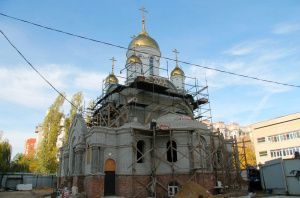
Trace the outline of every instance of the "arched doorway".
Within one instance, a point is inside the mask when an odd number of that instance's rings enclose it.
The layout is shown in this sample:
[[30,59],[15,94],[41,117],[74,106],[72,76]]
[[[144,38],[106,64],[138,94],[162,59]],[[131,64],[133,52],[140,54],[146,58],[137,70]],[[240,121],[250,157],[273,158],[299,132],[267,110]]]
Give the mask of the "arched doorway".
[[115,195],[115,161],[112,159],[107,159],[105,162],[105,178],[104,191],[104,195],[107,196],[111,195]]

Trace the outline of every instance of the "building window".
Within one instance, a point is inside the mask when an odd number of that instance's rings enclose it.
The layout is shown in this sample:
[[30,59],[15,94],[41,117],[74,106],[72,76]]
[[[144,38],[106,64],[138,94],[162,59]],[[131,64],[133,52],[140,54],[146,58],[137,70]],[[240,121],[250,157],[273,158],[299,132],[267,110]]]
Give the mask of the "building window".
[[258,145],[259,144],[265,143],[265,137],[260,137],[262,138],[257,138]]
[[149,63],[150,69],[150,75],[153,75],[153,57],[150,57]]
[[88,145],[87,154],[87,164],[90,164],[91,152],[91,150],[89,146]]
[[268,141],[269,143],[273,143],[281,141],[284,141],[296,139],[300,138],[300,130],[297,131],[289,132],[278,134],[279,135],[268,136]]
[[171,197],[175,196],[176,193],[177,195],[178,189],[178,184],[175,182],[170,182],[172,183],[168,184],[168,196]]
[[145,142],[142,140],[141,140],[137,142],[137,154],[136,152],[137,159],[137,163],[143,163],[144,161],[144,157],[141,157],[144,155],[145,151]]
[[260,153],[259,151],[259,156],[262,157],[267,157],[268,153],[267,155],[267,151],[261,151]]
[[168,141],[166,147],[167,145],[167,160],[170,162],[176,162],[177,160],[177,145],[175,141],[172,141],[172,146],[170,142],[171,141]]
[[292,147],[288,148],[285,148],[273,150],[270,151],[271,157],[274,158],[289,156],[293,156],[295,153],[296,152],[300,152],[300,147]]

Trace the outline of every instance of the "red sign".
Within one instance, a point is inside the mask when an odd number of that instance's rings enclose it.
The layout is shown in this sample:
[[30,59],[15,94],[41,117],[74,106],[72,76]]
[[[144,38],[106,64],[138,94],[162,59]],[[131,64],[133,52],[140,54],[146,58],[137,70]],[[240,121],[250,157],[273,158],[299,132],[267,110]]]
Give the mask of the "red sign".
[[200,101],[203,101],[208,102],[208,99],[206,98],[201,98]]
[[128,100],[128,103],[135,102],[137,102],[137,98],[135,97],[131,98]]
[[181,117],[181,120],[192,120],[191,117]]
[[162,130],[168,130],[169,129],[169,125],[159,125],[159,129]]

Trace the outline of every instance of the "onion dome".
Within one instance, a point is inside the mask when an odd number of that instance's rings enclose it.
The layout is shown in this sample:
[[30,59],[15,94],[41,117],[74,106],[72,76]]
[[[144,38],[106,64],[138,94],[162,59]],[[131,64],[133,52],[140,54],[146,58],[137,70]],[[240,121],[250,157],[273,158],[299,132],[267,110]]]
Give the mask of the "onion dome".
[[115,75],[114,74],[114,62],[118,60],[114,59],[114,57],[111,57],[113,58],[109,60],[112,60],[112,73],[105,79],[105,83],[118,83],[119,82]]
[[176,48],[173,52],[175,52],[175,55],[176,65],[174,69],[171,73],[171,77],[177,75],[185,76],[184,75],[184,74],[183,70],[178,67],[177,54],[179,53]]
[[158,50],[159,50],[159,46],[155,40],[149,36],[141,34],[143,32],[141,32],[137,38],[133,39],[130,43],[128,47],[128,49],[133,49],[134,45],[135,47],[140,46],[147,46],[152,47]]
[[177,65],[175,68],[171,73],[171,77],[177,75],[185,76],[183,75],[185,75],[183,71],[184,70],[181,70]]
[[128,58],[126,62],[126,65],[132,63],[138,63],[142,64],[142,62],[140,58],[134,54]]
[[142,29],[140,33],[137,38],[134,38],[130,43],[128,47],[128,49],[133,49],[134,45],[135,47],[140,46],[147,46],[152,47],[159,50],[159,46],[155,40],[149,36],[145,29],[145,21],[144,12],[147,12],[143,6],[143,8],[139,10],[141,10],[143,11],[143,15],[142,24],[143,24]]
[[106,78],[105,82],[108,83],[118,83],[119,82],[115,75],[113,73],[111,74]]

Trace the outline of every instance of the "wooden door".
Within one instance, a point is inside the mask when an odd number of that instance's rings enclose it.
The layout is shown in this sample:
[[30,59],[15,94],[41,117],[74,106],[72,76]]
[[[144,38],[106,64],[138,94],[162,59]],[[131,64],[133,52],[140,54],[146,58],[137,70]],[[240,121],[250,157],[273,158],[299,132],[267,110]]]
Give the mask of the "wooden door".
[[104,195],[107,196],[111,195],[115,195],[115,161],[111,159],[107,159],[105,163],[105,180]]

